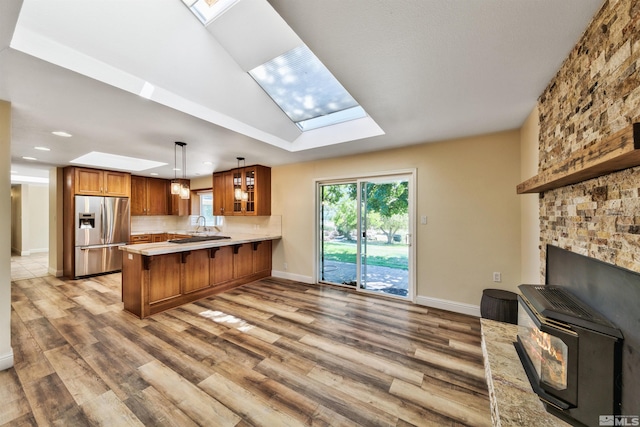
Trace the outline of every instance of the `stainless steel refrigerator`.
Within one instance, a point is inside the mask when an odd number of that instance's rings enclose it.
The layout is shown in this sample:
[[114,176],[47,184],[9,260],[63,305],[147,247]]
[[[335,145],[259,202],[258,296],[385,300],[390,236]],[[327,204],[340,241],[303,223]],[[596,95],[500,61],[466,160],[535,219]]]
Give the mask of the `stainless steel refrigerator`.
[[92,196],[75,196],[75,277],[118,271],[122,269],[122,255],[119,246],[128,244],[130,232],[130,207],[128,198]]

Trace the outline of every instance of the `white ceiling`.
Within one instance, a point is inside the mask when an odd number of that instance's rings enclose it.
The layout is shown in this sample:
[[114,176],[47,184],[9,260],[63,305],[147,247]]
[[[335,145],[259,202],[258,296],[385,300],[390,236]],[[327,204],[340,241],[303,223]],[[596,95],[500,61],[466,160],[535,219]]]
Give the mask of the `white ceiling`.
[[[191,178],[236,166],[236,156],[245,156],[247,164],[259,163],[272,166],[519,128],[546,86],[603,2],[599,0],[413,0],[383,1],[361,0],[243,0],[206,29],[179,0],[3,0],[0,4],[0,99],[12,101],[12,168],[23,175],[41,167],[60,166],[91,150],[166,162],[166,166],[140,173],[156,172],[164,178],[173,177],[174,141],[187,141],[187,174]],[[369,119],[302,134],[245,72],[255,61],[266,60],[302,39],[368,113]],[[150,99],[138,96],[146,81],[156,87]],[[66,130],[74,135],[71,139],[52,136],[52,130]],[[50,146],[51,152],[35,151],[34,146]],[[38,157],[38,161],[26,162],[21,156]]]

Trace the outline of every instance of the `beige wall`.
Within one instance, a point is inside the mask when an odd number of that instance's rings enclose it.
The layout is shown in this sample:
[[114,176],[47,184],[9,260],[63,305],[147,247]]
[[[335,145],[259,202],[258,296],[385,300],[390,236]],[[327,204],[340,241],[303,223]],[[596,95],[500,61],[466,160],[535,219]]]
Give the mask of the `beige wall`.
[[11,249],[13,253],[24,256],[28,256],[32,253],[41,252],[47,252],[49,249],[49,199],[48,188],[46,185],[24,184],[17,184],[11,186],[11,214],[12,218],[11,231]]
[[[519,196],[521,207],[521,283],[538,284],[545,282],[540,273],[540,232],[539,209],[539,194],[523,194]],[[537,106],[530,114],[520,130],[521,152],[520,165],[522,182],[536,175],[538,170],[539,120]]]
[[[428,225],[416,224],[416,273],[418,302],[429,303],[441,300],[475,307],[479,305],[482,289],[493,287],[514,290],[520,282],[520,200],[514,188],[520,181],[520,135],[518,130],[500,133],[327,160],[274,167],[272,171],[272,215],[282,215],[283,239],[274,246],[273,271],[277,274],[301,280],[314,281],[315,274],[314,239],[315,215],[315,180],[360,175],[364,176],[386,171],[417,169],[416,217],[428,216]],[[502,272],[503,282],[497,283],[492,282],[492,272]]]
[[190,182],[190,187],[192,190],[207,189],[211,189],[213,185],[213,180],[212,173],[211,175],[203,176],[191,179]]
[[0,242],[4,242],[0,246],[0,370],[9,369],[13,364],[13,352],[11,346],[11,326],[10,322],[11,310],[11,288],[10,265],[11,250],[9,242],[11,241],[11,205],[10,162],[11,124],[11,104],[0,100],[0,229]]
[[28,244],[29,253],[44,252],[48,252],[49,228],[49,190],[47,185],[29,185],[29,199],[27,208],[28,214],[29,239]]

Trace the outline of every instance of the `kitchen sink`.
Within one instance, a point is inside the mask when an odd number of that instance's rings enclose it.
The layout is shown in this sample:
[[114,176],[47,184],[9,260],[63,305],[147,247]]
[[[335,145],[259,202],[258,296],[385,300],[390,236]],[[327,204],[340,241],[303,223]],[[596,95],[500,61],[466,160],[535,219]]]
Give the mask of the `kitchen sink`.
[[211,235],[209,236],[195,236],[187,238],[168,240],[168,242],[181,244],[186,243],[190,243],[206,241],[221,240],[226,239],[230,239],[230,236]]

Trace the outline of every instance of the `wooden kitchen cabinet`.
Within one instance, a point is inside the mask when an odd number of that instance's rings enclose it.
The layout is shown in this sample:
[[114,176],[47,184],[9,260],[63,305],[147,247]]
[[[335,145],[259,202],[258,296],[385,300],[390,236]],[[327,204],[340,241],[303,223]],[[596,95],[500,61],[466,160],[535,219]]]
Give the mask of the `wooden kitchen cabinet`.
[[271,215],[271,168],[259,165],[254,165],[213,174],[214,215],[233,215],[246,216]]
[[167,241],[168,240],[167,235],[168,237],[167,233],[155,233],[151,235],[151,239],[152,243],[163,242]]
[[185,294],[200,290],[211,286],[210,279],[210,273],[209,250],[196,250],[198,251],[182,252],[182,270],[181,274],[182,280],[182,293]]
[[152,215],[169,215],[169,181],[164,179],[143,177],[137,176],[131,176],[131,216]]
[[122,296],[125,310],[142,318],[237,287],[244,284],[267,277],[271,274],[271,241],[263,241],[240,244],[232,244],[207,248],[181,251],[173,253],[146,256],[124,248],[126,254],[123,258],[122,281]]
[[138,234],[134,235],[130,235],[130,244],[137,244],[152,243],[152,239],[150,234]]
[[229,172],[217,172],[213,174],[213,215],[224,215],[225,208],[226,194],[225,173]]
[[215,286],[229,281],[234,278],[233,247],[231,246],[223,246],[209,249],[210,253],[210,285]]
[[246,243],[241,245],[233,245],[234,252],[233,261],[233,278],[240,278],[251,275],[253,271],[253,258],[252,243]]
[[181,267],[182,255],[178,253],[169,254],[151,257],[148,262],[149,280],[149,303],[151,304],[177,297],[181,295]]
[[272,258],[271,245],[271,241],[261,241],[257,242],[247,243],[240,245],[233,245],[233,278],[236,279],[248,276],[265,271],[271,271]]
[[65,179],[69,185],[73,190],[74,195],[102,196],[121,197],[130,197],[131,175],[125,172],[119,172],[95,169],[74,167],[66,167],[64,170]]
[[265,271],[271,271],[272,267],[272,242],[269,240],[265,241],[256,242],[252,243],[253,254],[252,255],[252,273],[257,273]]

